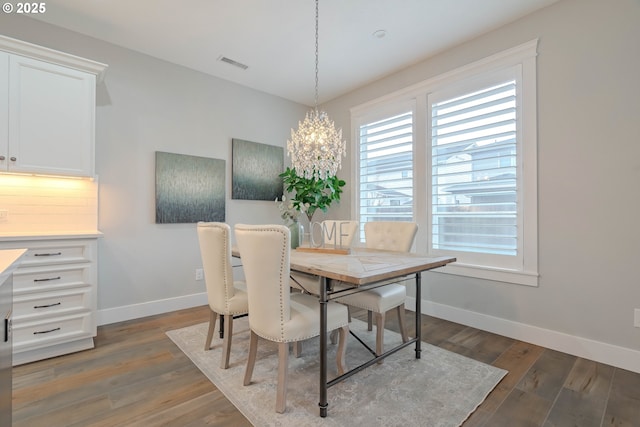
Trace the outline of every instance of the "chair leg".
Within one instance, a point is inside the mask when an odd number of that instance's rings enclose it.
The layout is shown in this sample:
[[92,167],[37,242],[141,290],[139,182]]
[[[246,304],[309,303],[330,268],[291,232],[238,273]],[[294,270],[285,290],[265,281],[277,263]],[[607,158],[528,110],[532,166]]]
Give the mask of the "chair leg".
[[230,354],[233,329],[233,315],[221,315],[221,322],[224,318],[224,333],[222,354],[221,361],[220,369],[228,369],[229,365]]
[[368,331],[372,331],[372,326],[373,320],[372,322],[373,317],[373,313],[372,311],[368,311],[368,322],[367,320],[368,326]]
[[210,317],[208,329],[207,336],[205,343],[205,347],[204,350],[206,351],[210,350],[213,336],[215,330],[215,326],[217,318],[217,313],[216,313],[212,310],[210,310]]
[[224,338],[224,317],[221,316],[220,318],[219,327],[219,335],[220,339]]
[[333,346],[334,345],[337,343],[338,331],[337,329],[336,329],[330,332],[330,342]]
[[279,359],[277,387],[276,406],[276,412],[283,413],[286,408],[286,395],[287,389],[288,369],[288,365],[289,343],[279,343],[278,346]]
[[[376,316],[376,354],[379,355],[384,352],[384,333],[385,313],[376,313],[375,318]],[[378,363],[382,363],[381,359]]]
[[251,379],[256,359],[257,351],[258,335],[251,331],[250,338],[249,351],[245,373],[243,384],[245,387],[251,383]]
[[348,321],[350,324],[352,320],[351,315],[351,306],[347,305],[348,315]]
[[345,361],[346,351],[346,346],[347,338],[349,333],[349,329],[348,325],[338,329],[339,343],[337,351],[336,358],[337,369],[338,375],[344,374],[347,370]]
[[397,307],[397,311],[399,326],[402,338],[403,343],[405,343],[409,340],[406,328],[405,321],[405,308],[404,304],[401,304],[401,305]]
[[299,358],[302,354],[302,341],[292,342],[293,350],[293,354],[295,358]]

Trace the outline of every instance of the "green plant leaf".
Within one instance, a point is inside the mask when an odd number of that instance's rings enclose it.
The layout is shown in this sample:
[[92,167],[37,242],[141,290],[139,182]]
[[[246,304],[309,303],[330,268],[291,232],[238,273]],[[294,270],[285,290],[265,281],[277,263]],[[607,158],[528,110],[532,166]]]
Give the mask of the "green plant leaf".
[[314,213],[319,209],[326,213],[328,209],[334,201],[339,202],[342,188],[347,183],[335,176],[324,179],[311,179],[298,176],[294,168],[287,167],[285,171],[279,175],[282,179],[286,191],[291,194],[290,199],[293,203],[294,208],[300,211],[304,210],[310,222]]

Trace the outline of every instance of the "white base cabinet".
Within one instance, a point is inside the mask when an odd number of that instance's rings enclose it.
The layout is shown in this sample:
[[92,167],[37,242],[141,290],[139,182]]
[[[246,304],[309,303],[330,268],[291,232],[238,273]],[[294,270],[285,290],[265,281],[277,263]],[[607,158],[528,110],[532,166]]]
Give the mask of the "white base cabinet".
[[95,347],[93,339],[97,333],[96,315],[97,305],[97,238],[55,238],[57,239],[4,241],[0,241],[0,249],[26,248],[27,250],[13,276],[13,365],[17,365]]

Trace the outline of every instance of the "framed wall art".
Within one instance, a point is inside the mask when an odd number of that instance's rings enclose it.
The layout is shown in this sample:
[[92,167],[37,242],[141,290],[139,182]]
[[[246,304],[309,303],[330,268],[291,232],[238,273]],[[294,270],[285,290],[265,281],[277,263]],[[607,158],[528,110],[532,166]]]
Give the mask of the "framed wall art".
[[156,223],[194,223],[200,221],[210,221],[225,222],[225,160],[186,155],[162,152],[156,152],[155,160],[156,164],[155,186],[156,198]]
[[232,139],[232,199],[267,200],[272,201],[282,196],[283,192],[283,184],[279,174],[284,171],[284,151],[282,147],[275,146],[237,139]]

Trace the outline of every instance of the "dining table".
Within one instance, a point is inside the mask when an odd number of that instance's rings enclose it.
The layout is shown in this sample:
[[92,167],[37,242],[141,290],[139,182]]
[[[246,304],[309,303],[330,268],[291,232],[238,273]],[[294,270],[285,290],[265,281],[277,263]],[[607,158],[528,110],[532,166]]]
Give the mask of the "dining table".
[[[347,253],[318,250],[306,250],[302,248],[290,251],[290,270],[316,275],[320,280],[318,300],[320,305],[320,334],[319,411],[321,417],[326,417],[328,409],[328,388],[338,383],[406,347],[415,344],[415,358],[419,359],[421,354],[421,278],[422,272],[435,269],[456,261],[456,258],[447,256],[433,257],[425,254],[389,251],[355,247],[350,249]],[[401,280],[411,279],[412,275],[415,281],[416,314],[415,319],[415,337],[390,349],[379,355],[373,354],[371,359],[330,380],[327,379],[327,301],[336,300],[348,293],[352,293],[395,282]],[[339,283],[344,286],[336,287],[334,283]]]
[[[333,251],[329,249],[300,247],[290,252],[290,270],[318,276],[320,283],[317,297],[320,305],[319,366],[319,415],[326,418],[328,409],[328,389],[334,385],[408,346],[415,344],[415,358],[419,360],[421,353],[421,285],[423,272],[435,269],[456,261],[455,257],[439,256],[410,252],[399,252],[356,247],[345,250]],[[341,296],[405,280],[415,280],[415,336],[407,341],[387,350],[377,356],[373,350],[371,359],[330,380],[327,377],[327,302],[334,300],[339,301]],[[241,257],[237,248],[232,249],[233,256]],[[337,282],[342,286],[334,286]]]

